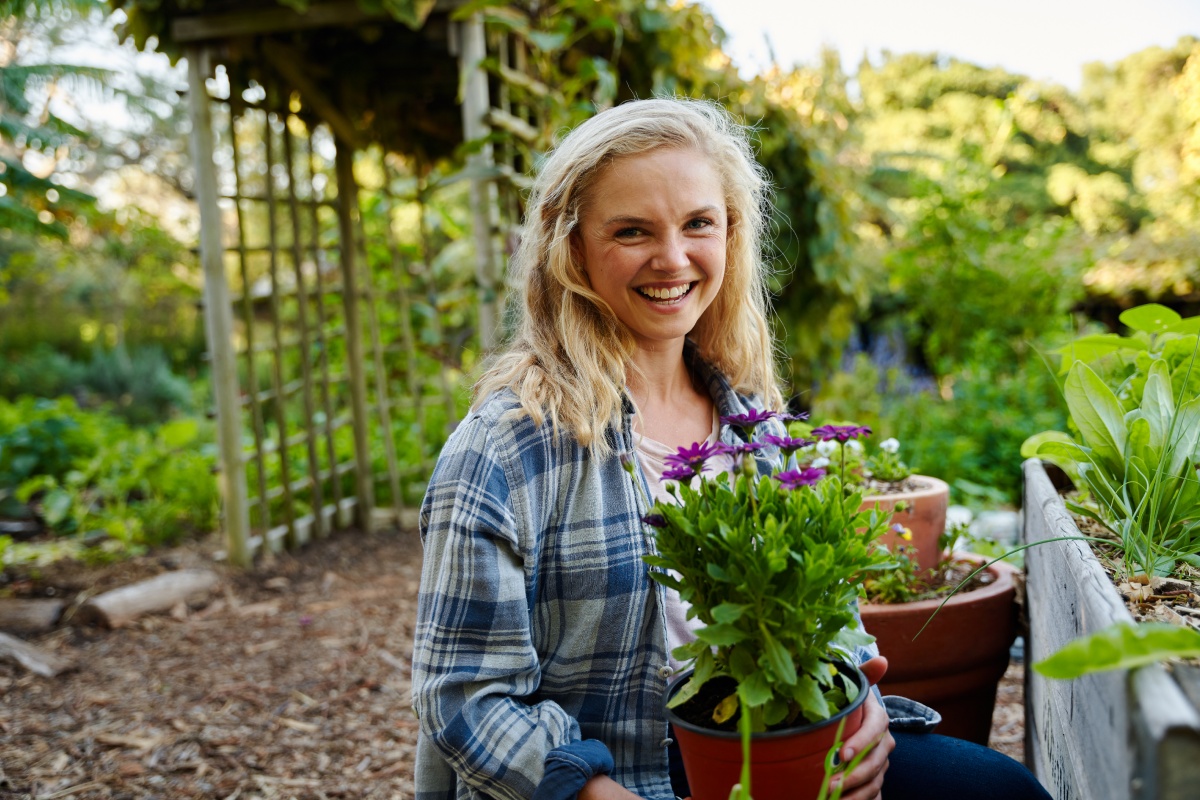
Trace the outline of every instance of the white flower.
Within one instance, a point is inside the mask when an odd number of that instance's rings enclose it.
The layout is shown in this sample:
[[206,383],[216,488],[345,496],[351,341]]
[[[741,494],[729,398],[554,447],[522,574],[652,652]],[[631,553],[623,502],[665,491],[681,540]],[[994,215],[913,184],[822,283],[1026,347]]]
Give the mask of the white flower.
[[831,462],[828,458],[822,457],[813,460],[810,467],[817,468],[823,468],[829,466]]
[[898,452],[900,445],[896,438],[889,438],[880,443],[879,448],[882,451],[887,453],[894,454]]
[[838,444],[833,441],[821,441],[816,444],[816,450],[821,456],[825,456],[827,457],[837,452],[838,448]]
[[859,452],[863,451],[863,446],[859,441],[851,439],[845,443],[845,447],[852,451]]

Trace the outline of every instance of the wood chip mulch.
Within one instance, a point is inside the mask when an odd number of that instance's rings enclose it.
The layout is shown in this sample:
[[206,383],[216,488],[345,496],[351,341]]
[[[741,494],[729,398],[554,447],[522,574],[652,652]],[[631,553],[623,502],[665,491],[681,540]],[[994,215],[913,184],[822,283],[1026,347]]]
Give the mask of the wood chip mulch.
[[[369,535],[341,534],[247,574],[225,569],[223,587],[205,607],[143,618],[136,626],[114,631],[67,627],[33,639],[34,644],[77,660],[80,670],[49,679],[33,676],[10,664],[0,664],[0,800],[141,799],[209,798],[247,800],[350,798],[410,798],[417,723],[410,709],[410,662],[421,552],[414,532]],[[159,555],[117,565],[43,576],[37,589],[49,593],[55,576],[68,592],[92,593],[134,576],[145,577],[196,557],[186,552],[182,558]],[[1010,668],[1000,688],[990,745],[1021,760],[1024,745],[1023,676],[1019,664]]]

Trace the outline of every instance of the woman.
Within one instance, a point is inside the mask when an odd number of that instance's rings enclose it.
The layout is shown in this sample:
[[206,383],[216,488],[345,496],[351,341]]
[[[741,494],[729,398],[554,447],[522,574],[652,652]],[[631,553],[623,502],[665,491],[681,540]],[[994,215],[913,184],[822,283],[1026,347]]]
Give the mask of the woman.
[[[744,131],[715,103],[661,99],[629,103],[603,112],[572,131],[547,159],[534,187],[513,268],[525,308],[513,345],[492,363],[477,386],[477,403],[442,451],[422,507],[421,528],[425,549],[413,664],[413,699],[421,724],[416,771],[417,798],[673,798],[687,793],[660,704],[673,669],[668,653],[691,636],[680,599],[649,580],[641,556],[650,550],[640,518],[648,511],[622,465],[633,461],[654,490],[661,490],[662,454],[701,440],[738,441],[717,417],[782,405],[766,317],[765,265],[761,255],[769,188]],[[846,800],[902,797],[905,787],[890,774],[919,775],[931,741],[955,741],[928,735],[903,749],[913,757],[898,760],[884,707],[872,696],[862,728],[845,743],[843,759],[871,745],[870,754],[843,779]],[[971,763],[968,785],[1001,756],[961,742]],[[878,658],[863,665],[877,679],[884,666]],[[991,797],[950,785],[956,797]],[[938,797],[923,778],[920,797]]]

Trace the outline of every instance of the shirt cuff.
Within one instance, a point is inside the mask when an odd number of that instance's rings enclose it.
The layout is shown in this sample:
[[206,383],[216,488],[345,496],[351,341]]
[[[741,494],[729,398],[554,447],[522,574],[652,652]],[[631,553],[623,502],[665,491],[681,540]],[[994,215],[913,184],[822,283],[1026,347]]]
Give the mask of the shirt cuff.
[[613,758],[607,747],[599,740],[590,739],[575,741],[555,748],[546,755],[543,777],[530,800],[574,800],[587,781],[597,774],[608,774],[614,767]]

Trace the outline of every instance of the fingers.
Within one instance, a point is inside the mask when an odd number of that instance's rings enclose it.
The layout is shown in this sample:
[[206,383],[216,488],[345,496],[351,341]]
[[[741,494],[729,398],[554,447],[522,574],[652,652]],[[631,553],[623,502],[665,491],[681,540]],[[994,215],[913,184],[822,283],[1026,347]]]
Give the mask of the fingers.
[[862,664],[858,667],[864,674],[871,686],[877,685],[883,678],[888,668],[888,660],[882,656],[875,656]]
[[874,800],[880,793],[890,754],[895,747],[895,742],[888,729],[888,719],[885,711],[873,695],[864,702],[864,715],[861,727],[847,740],[840,753],[842,763],[848,765],[856,755],[867,749],[866,754],[853,770],[838,777],[835,782],[844,786],[843,800]]

